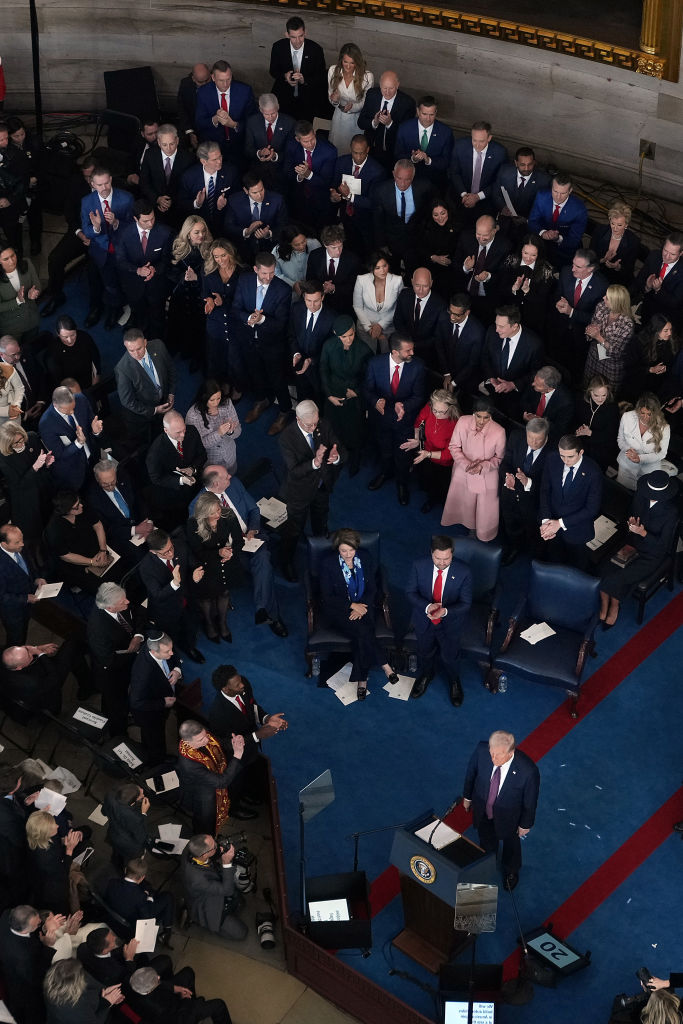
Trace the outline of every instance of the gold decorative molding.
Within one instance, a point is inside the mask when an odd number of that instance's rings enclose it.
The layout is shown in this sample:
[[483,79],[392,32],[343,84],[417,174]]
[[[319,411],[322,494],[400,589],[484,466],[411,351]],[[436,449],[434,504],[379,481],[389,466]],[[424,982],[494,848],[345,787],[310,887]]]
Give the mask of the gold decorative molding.
[[[507,20],[441,7],[435,7],[395,0],[259,0],[259,2],[275,6],[394,21],[406,24],[431,27],[519,44],[550,52],[560,53],[660,79],[678,81],[678,65],[675,48],[666,53],[625,47],[594,39]],[[654,20],[658,28],[674,11],[677,15],[683,7],[683,0],[647,0],[645,7],[648,21]],[[650,41],[653,34],[651,29],[645,36]]]

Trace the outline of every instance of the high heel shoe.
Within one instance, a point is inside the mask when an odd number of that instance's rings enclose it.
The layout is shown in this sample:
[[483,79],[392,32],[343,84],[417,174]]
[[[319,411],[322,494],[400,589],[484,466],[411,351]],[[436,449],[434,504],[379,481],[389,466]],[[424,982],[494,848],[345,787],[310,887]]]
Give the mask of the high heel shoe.
[[228,643],[232,643],[233,641],[231,632],[229,630],[221,633],[221,639]]
[[357,699],[360,701],[365,701],[367,694],[367,686],[357,686]]

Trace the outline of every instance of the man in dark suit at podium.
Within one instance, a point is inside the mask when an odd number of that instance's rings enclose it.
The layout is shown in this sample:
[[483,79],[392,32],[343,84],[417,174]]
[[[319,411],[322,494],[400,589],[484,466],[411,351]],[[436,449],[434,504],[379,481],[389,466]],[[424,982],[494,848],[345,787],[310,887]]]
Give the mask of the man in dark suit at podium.
[[470,759],[463,787],[463,805],[466,811],[472,806],[474,824],[478,831],[480,844],[486,852],[497,852],[499,841],[503,842],[501,867],[505,886],[510,891],[517,885],[521,862],[521,838],[527,835],[534,823],[540,784],[540,774],[536,765],[527,755],[515,749],[515,735],[501,730],[492,733],[488,741],[480,741]]

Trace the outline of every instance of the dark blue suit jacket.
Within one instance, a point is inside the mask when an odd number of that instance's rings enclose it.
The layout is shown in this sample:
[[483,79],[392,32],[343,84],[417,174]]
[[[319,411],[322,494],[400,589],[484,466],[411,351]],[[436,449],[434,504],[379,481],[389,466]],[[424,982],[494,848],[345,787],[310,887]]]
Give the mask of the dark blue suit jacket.
[[306,325],[309,312],[304,302],[298,302],[292,306],[289,323],[289,331],[290,349],[293,356],[297,351],[305,358],[311,358],[314,363],[318,363],[323,344],[331,335],[337,312],[328,307],[324,303],[318,315],[314,329],[309,340],[306,339]]
[[312,153],[312,176],[304,181],[298,183],[295,169],[296,165],[306,162],[303,147],[295,138],[290,138],[287,143],[285,154],[285,179],[289,197],[293,205],[300,211],[307,211],[309,218],[318,219],[329,214],[330,207],[329,190],[332,185],[338,152],[334,146],[320,137]]
[[21,552],[28,569],[28,574],[22,570],[11,555],[0,548],[0,616],[4,622],[13,621],[18,623],[29,617],[31,608],[27,600],[28,595],[34,593],[36,588],[34,580],[39,576],[26,551]]
[[[415,163],[416,175],[434,184],[445,184],[453,148],[453,136],[451,128],[443,122],[435,120],[426,152],[431,161],[429,167],[423,162]],[[410,158],[413,150],[419,150],[423,129],[416,117],[402,123],[399,127],[394,148],[395,159]]]
[[230,319],[236,329],[241,340],[247,342],[256,341],[266,345],[285,347],[288,320],[291,304],[291,288],[284,282],[275,276],[270,283],[265,294],[263,305],[265,321],[253,328],[247,325],[248,318],[256,310],[257,276],[254,271],[240,275],[230,313]]
[[501,210],[507,205],[500,189],[505,188],[515,209],[516,213],[519,217],[528,218],[536,196],[540,190],[549,189],[551,184],[551,176],[544,171],[536,167],[528,179],[523,190],[518,189],[519,173],[515,164],[511,163],[500,166],[493,190],[492,197],[496,210]]
[[[260,112],[251,115],[246,121],[245,155],[254,162],[255,167],[278,174],[282,169],[282,161],[287,142],[293,135],[295,119],[289,115],[280,111],[273,130],[273,139],[268,143],[264,118]],[[258,160],[257,151],[266,148],[269,144],[278,155],[278,161],[262,163]]]
[[455,557],[443,577],[442,605],[448,609],[448,613],[436,628],[425,614],[425,608],[432,602],[433,596],[432,584],[434,565],[431,557],[416,560],[411,568],[406,589],[406,595],[412,607],[412,622],[417,633],[424,633],[433,628],[444,629],[459,637],[464,618],[469,611],[472,601],[472,576],[469,567]]
[[[362,193],[354,198],[353,206],[354,210],[354,217],[370,222],[370,230],[372,224],[373,208],[371,198],[372,190],[377,183],[385,180],[387,176],[383,167],[373,157],[368,157],[361,169],[360,177]],[[345,154],[336,160],[332,184],[335,189],[341,183],[343,174],[353,175],[354,162],[350,154]],[[347,204],[343,202],[340,204],[343,215]]]
[[[76,446],[76,430],[67,423],[51,403],[39,421],[39,432],[45,448],[53,452],[55,460],[50,470],[56,489],[73,490],[79,492],[84,482],[88,466],[88,461],[84,449]],[[94,414],[86,396],[76,393],[74,415],[77,423],[82,427],[91,456],[97,459],[99,440],[92,435],[91,426]],[[66,437],[70,443],[66,444],[60,438]]]
[[373,412],[374,417],[380,417],[375,408],[377,402],[381,397],[386,400],[385,411],[381,421],[386,424],[397,421],[394,407],[397,402],[404,405],[404,415],[400,423],[405,423],[411,434],[414,421],[424,402],[427,388],[424,363],[417,357],[404,364],[401,373],[399,387],[395,396],[391,392],[390,359],[388,354],[373,356],[368,362],[363,389],[368,408]]
[[456,343],[453,338],[453,326],[447,314],[442,318],[438,328],[436,347],[440,369],[444,374],[449,373],[456,387],[460,388],[473,387],[481,380],[480,370],[485,332],[483,325],[471,312],[461,330]]
[[94,478],[87,489],[85,497],[86,504],[97,520],[103,523],[108,541],[117,553],[123,556],[131,551],[136,552],[138,561],[147,550],[142,546],[137,547],[130,545],[131,535],[131,528],[141,522],[142,516],[132,484],[120,466],[117,472],[117,488],[129,508],[130,516],[126,517]]
[[244,238],[242,233],[252,222],[252,202],[245,191],[237,192],[230,197],[224,213],[224,229],[228,237],[239,247],[249,247],[251,252],[270,251],[278,241],[282,228],[288,223],[288,216],[284,198],[278,192],[266,190],[261,205],[259,218],[265,226],[271,227],[272,235],[270,239],[258,239],[254,236],[248,239]]
[[[471,191],[473,170],[473,150],[471,136],[455,140],[453,147],[449,175],[452,186],[458,197]],[[501,166],[509,160],[506,147],[492,139],[488,145],[485,158],[483,162],[479,191],[484,193],[487,198],[491,198],[496,177]]]
[[400,334],[411,338],[417,347],[418,356],[424,351],[432,351],[436,343],[436,338],[444,319],[448,319],[445,304],[433,289],[426,304],[421,303],[421,312],[419,320],[415,323],[414,315],[416,298],[412,288],[405,288],[398,294],[394,319],[394,329]]
[[[533,827],[540,785],[540,773],[535,763],[520,750],[516,750],[493,807],[493,819],[496,835],[499,839],[515,836],[518,827],[528,829]],[[466,772],[463,788],[463,798],[472,801],[474,825],[478,827],[485,814],[493,766],[490,755],[488,741],[480,741],[470,759]]]
[[81,202],[81,229],[91,242],[87,252],[98,266],[104,265],[110,240],[116,245],[125,227],[132,221],[134,200],[132,194],[119,189],[114,189],[110,206],[119,223],[116,231],[106,229],[106,222],[102,216],[102,228],[99,234],[95,232],[89,216],[90,212],[102,212],[102,207],[98,194],[94,191],[84,197]]
[[[609,283],[599,272],[594,272],[588,283],[583,289],[580,299],[568,323],[581,329],[585,327],[591,320],[597,304],[604,296]],[[553,301],[554,304],[562,297],[566,298],[570,306],[574,307],[574,296],[576,281],[572,273],[571,267],[563,267],[560,271],[557,285]],[[567,318],[560,315],[562,320],[566,322]]]
[[[174,235],[170,228],[157,221],[148,234],[146,251],[144,255],[137,225],[133,220],[119,235],[116,251],[116,260],[123,287],[129,297],[134,301],[141,300],[146,289],[153,287],[154,291],[163,291],[166,287],[166,277],[171,258],[171,251]],[[137,274],[137,270],[148,263],[155,269],[155,274],[149,285]]]
[[[333,623],[348,619],[351,601],[347,585],[340,566],[338,552],[333,549],[324,554],[319,563],[318,583],[321,607],[321,611],[326,621]],[[372,562],[365,550],[361,549],[357,553],[363,570],[364,592],[357,600],[368,606],[368,613],[374,622],[377,590],[376,581],[376,569],[373,571]]]
[[533,372],[542,365],[543,351],[541,340],[533,331],[523,327],[513,356],[505,370],[502,365],[502,349],[503,343],[492,324],[485,336],[482,358],[482,379],[486,380],[495,377],[514,382],[518,391],[521,391]]
[[[178,195],[178,203],[185,217],[196,213],[204,218],[212,228],[221,229],[226,207],[222,211],[215,209],[213,215],[209,214],[208,204],[206,200],[199,209],[194,209],[194,202],[197,195],[204,187],[204,169],[200,163],[189,168],[182,176]],[[216,181],[216,199],[222,194],[228,200],[239,186],[239,175],[235,166],[224,160],[222,168],[217,172]]]
[[[231,476],[228,492],[228,496],[246,525],[248,532],[252,530],[259,531],[261,523],[261,517],[259,507],[254,499],[237,477]],[[189,505],[188,515],[192,515],[199,496],[204,493],[209,493],[207,488],[203,488]]]
[[201,140],[218,142],[222,148],[227,144],[230,149],[234,146],[243,147],[246,130],[246,119],[257,111],[257,105],[251,87],[245,83],[233,79],[230,87],[229,114],[232,119],[238,122],[238,128],[230,128],[230,136],[227,140],[223,125],[214,126],[212,120],[220,104],[219,94],[213,80],[198,88],[196,96],[195,123],[197,134]]
[[539,522],[545,519],[562,519],[566,528],[558,534],[566,543],[578,545],[588,543],[594,536],[594,521],[600,513],[604,478],[599,466],[591,459],[584,455],[572,482],[563,493],[562,480],[565,467],[558,452],[553,452],[548,456],[541,481],[539,512]]
[[582,243],[582,237],[586,229],[587,221],[587,212],[586,207],[582,200],[571,192],[566,203],[560,213],[557,224],[553,225],[552,218],[554,206],[551,190],[538,191],[528,219],[529,231],[538,234],[544,230],[557,230],[562,237],[562,242],[550,244],[565,256],[572,256]]

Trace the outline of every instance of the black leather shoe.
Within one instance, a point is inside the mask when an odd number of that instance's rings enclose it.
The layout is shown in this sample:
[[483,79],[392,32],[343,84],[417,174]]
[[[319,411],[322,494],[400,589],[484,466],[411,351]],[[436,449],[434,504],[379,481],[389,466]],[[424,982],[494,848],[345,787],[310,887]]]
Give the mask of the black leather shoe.
[[188,649],[187,653],[190,659],[195,662],[200,664],[204,664],[206,660],[199,650],[193,648],[189,650]]
[[103,328],[108,331],[115,327],[121,314],[119,309],[114,307],[107,307]]
[[231,808],[229,812],[229,816],[237,820],[252,820],[258,817],[257,811],[249,810],[244,807],[239,807],[236,809]]
[[262,624],[269,621],[269,617],[267,611],[263,608],[261,608],[256,611],[254,620],[256,625]]
[[172,930],[170,927],[163,929],[160,935],[160,941],[161,945],[170,950],[173,951],[174,948],[171,944]]
[[206,639],[213,643],[218,644],[220,643],[220,639],[218,635],[214,635],[212,636],[205,632]]
[[400,505],[405,506],[409,505],[409,498],[410,498],[408,486],[403,484],[398,484],[397,487],[398,500]]
[[66,297],[64,293],[60,292],[49,299],[41,310],[41,316],[51,316],[65,303]]
[[378,490],[383,486],[387,479],[387,477],[382,473],[380,473],[371,480],[368,485],[368,489],[372,491]]
[[433,678],[433,674],[427,674],[417,678],[412,688],[410,696],[413,698],[418,698],[423,695]]
[[84,325],[87,328],[96,325],[99,321],[102,315],[102,311],[101,307],[93,307],[89,311],[85,320]]
[[459,677],[455,677],[450,684],[450,702],[455,707],[460,707],[462,704],[464,699],[464,695]]
[[228,630],[221,634],[221,638],[224,642],[231,643],[233,642],[232,633]]
[[508,891],[512,891],[518,884],[519,878],[517,873],[510,873],[505,876],[504,881],[504,886]]
[[288,562],[283,565],[282,572],[283,577],[289,582],[294,583],[298,582],[298,576],[295,568],[292,562]]
[[683,820],[678,822],[673,825],[673,830],[681,834],[683,834]]
[[504,553],[501,562],[502,566],[509,566],[515,561],[519,554],[519,549],[515,547],[509,547]]
[[420,510],[422,514],[426,514],[430,512],[433,508],[435,504],[430,500],[428,500],[423,503]]
[[393,685],[399,682],[399,677],[395,670],[392,669],[392,672],[386,677],[388,682]]
[[280,619],[270,620],[269,625],[271,630],[277,637],[284,638],[288,636],[288,630],[284,623]]

